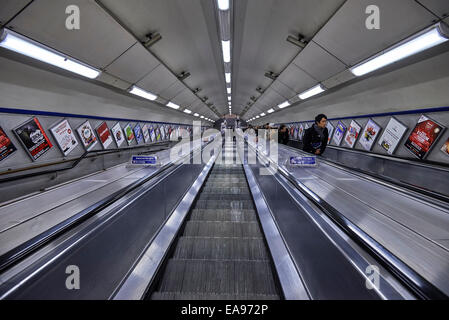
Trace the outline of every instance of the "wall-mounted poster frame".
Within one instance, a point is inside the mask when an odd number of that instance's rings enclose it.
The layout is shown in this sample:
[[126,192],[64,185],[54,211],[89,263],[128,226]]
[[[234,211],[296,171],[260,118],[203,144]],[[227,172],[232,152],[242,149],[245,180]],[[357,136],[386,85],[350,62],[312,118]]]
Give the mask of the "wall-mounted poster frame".
[[133,129],[135,138],[136,138],[136,142],[138,145],[142,143],[144,140],[140,125],[138,122]]
[[354,148],[355,145],[362,129],[362,128],[356,121],[352,120],[350,125],[347,131],[345,138],[345,142],[350,148]]
[[134,139],[134,133],[132,128],[129,122],[125,127],[124,130],[126,140],[129,146],[130,145]]
[[426,158],[446,128],[432,119],[425,115],[421,115],[415,127],[410,134],[406,141],[404,145],[410,152],[418,158],[422,160]]
[[104,149],[107,149],[113,142],[113,138],[110,131],[108,126],[106,122],[104,120],[96,129],[96,131],[100,141],[103,146]]
[[144,124],[142,128],[142,131],[145,144],[146,143],[150,142],[150,134],[148,129],[148,125],[146,124]]
[[111,131],[118,148],[120,148],[123,143],[124,143],[125,139],[124,135],[119,122],[117,124],[112,127]]
[[449,156],[449,138],[448,138],[441,148],[440,151],[444,153],[447,156]]
[[297,124],[294,128],[294,140],[299,140],[299,127]]
[[53,147],[53,146],[50,140],[46,134],[39,121],[36,117],[32,117],[24,123],[17,127],[13,129],[13,131],[25,149],[27,153],[34,162]]
[[89,121],[87,119],[82,125],[77,128],[77,132],[85,149],[88,151],[92,150],[97,144],[98,143],[97,138],[93,129]]
[[78,145],[78,142],[68,120],[64,118],[64,120],[58,123],[57,125],[50,129],[51,132],[60,149],[64,156],[66,156],[72,152]]
[[156,140],[156,135],[155,131],[154,126],[150,126],[150,130],[149,128],[150,133],[150,137],[152,142],[155,142]]
[[0,161],[1,161],[7,158],[15,152],[17,151],[17,149],[5,132],[1,126],[0,129]]
[[160,128],[161,138],[162,141],[165,140],[166,133],[165,132],[165,125],[162,125],[158,128]]
[[339,121],[335,129],[333,138],[333,142],[334,142],[336,146],[340,146],[341,143],[343,139],[347,129],[343,122]]
[[393,155],[397,149],[408,128],[394,117],[392,117],[389,122],[378,142],[378,143],[388,154]]
[[157,126],[155,130],[156,136],[156,141],[160,141],[161,139],[161,134],[159,126],[158,128]]
[[329,121],[328,121],[326,126],[328,130],[328,144],[330,144],[333,136],[334,130],[335,129],[331,122]]
[[359,140],[359,144],[367,151],[371,151],[374,145],[376,140],[380,133],[382,129],[374,120],[370,119],[369,119],[363,131]]

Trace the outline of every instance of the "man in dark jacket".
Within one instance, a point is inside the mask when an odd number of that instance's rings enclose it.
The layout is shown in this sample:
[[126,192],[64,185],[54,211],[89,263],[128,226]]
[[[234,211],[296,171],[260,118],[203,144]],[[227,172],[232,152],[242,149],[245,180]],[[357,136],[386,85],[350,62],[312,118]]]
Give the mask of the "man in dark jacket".
[[315,124],[310,128],[306,130],[304,135],[303,142],[303,150],[306,152],[311,153],[315,155],[321,155],[324,153],[327,146],[329,133],[327,127],[327,117],[323,114],[319,114],[315,119]]
[[278,143],[280,144],[287,145],[289,141],[289,134],[288,129],[285,124],[282,124],[280,127],[278,135]]

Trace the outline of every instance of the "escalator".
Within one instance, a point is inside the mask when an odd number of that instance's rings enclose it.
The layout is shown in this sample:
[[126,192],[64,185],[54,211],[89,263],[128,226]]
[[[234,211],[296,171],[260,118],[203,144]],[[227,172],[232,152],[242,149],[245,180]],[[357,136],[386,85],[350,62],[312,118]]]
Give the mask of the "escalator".
[[[258,219],[242,165],[215,164],[197,199],[190,212],[164,268],[161,269],[155,289],[147,298],[157,300],[277,300],[282,298],[276,276]],[[226,143],[222,156],[236,153],[233,143]]]

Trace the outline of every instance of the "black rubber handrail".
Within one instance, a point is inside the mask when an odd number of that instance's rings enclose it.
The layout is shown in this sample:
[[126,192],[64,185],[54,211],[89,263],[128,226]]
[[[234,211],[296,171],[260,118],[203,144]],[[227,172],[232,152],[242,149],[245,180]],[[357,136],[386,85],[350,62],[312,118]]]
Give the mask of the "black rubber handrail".
[[[382,265],[408,288],[414,293],[417,298],[435,300],[448,300],[449,297],[439,289],[406,264],[364,231],[348,219],[336,209],[299,181],[285,170],[280,167],[278,171],[308,199],[313,203],[334,222],[355,242],[374,257]],[[272,163],[274,162],[266,156],[262,154],[263,158]],[[260,154],[259,150],[255,151]]]
[[[168,169],[176,165],[172,161],[162,167],[154,173],[142,178],[128,186],[121,189],[109,196],[96,203],[49,229],[14,248],[0,256],[0,273],[21,261],[40,248],[76,227],[88,219],[94,216],[101,211],[126,195],[140,187],[149,181],[166,173]],[[189,154],[184,157],[192,157],[192,154],[197,150],[192,150]]]
[[[111,153],[116,153],[124,151],[139,149],[147,147],[154,147],[162,145],[168,142],[160,142],[154,144],[122,148],[102,150],[88,151],[85,152],[78,158],[68,160],[68,162],[73,161],[70,166],[56,169],[52,169],[29,173],[21,175],[18,175],[0,179],[0,183],[7,182],[15,181],[17,180],[29,178],[46,174],[52,174],[73,169],[84,159],[90,154],[96,153],[98,156]],[[151,152],[155,152],[165,150],[163,149],[158,149],[154,150],[151,150]],[[13,172],[5,172],[4,175],[13,174]],[[31,167],[26,170],[33,170],[37,168],[35,168]]]

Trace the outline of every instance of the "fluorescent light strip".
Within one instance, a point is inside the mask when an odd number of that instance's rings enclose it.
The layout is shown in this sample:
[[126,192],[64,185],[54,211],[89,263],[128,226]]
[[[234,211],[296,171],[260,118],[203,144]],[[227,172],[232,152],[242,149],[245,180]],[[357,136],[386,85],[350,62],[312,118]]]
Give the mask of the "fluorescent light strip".
[[267,115],[265,113],[261,113],[260,116],[263,117]]
[[287,107],[291,105],[288,101],[285,102],[277,106],[280,107],[278,108],[282,109]]
[[178,109],[181,107],[171,102],[168,102],[167,105],[169,107],[177,110]]
[[311,97],[319,94],[325,91],[325,88],[320,84],[318,84],[318,85],[306,91],[299,95],[299,98],[303,100],[305,100]]
[[226,41],[222,41],[222,43],[223,59],[225,63],[229,63],[231,61],[230,46],[230,40]]
[[201,120],[202,119],[206,118],[204,116],[200,116]]
[[275,110],[272,108],[273,109],[269,109],[267,112],[270,114],[274,112]]
[[227,88],[227,93],[230,94],[231,94],[231,88]]
[[193,113],[192,112],[191,110],[187,109],[186,110],[185,108],[184,113],[189,114]]
[[226,83],[231,83],[231,73],[225,73],[225,77]]
[[2,47],[15,52],[29,57],[52,65],[66,70],[91,79],[99,77],[100,71],[83,63],[77,61],[59,52],[9,30],[3,29],[6,35],[0,43],[0,47]]
[[141,97],[149,100],[153,101],[157,99],[157,96],[140,88],[136,86],[132,86],[131,90],[129,91],[130,93]]
[[197,113],[194,114],[195,117],[199,117],[199,114]]
[[355,67],[350,69],[353,74],[357,76],[362,76],[406,58],[443,43],[449,40],[440,33],[437,27],[436,27],[423,34],[411,38],[411,39],[400,45],[390,49],[380,55],[370,59],[367,61]]
[[229,10],[229,0],[217,0],[219,9],[223,11]]

